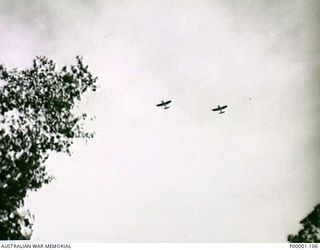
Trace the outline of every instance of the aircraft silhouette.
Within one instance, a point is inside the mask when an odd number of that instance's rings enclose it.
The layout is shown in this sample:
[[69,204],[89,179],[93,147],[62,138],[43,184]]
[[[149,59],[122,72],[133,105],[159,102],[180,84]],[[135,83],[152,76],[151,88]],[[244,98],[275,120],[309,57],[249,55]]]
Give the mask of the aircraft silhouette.
[[159,107],[164,106],[164,110],[165,109],[171,108],[166,106],[172,102],[171,100],[164,102],[163,100],[160,102],[162,103],[155,105]]
[[220,107],[220,105],[218,105],[218,107],[211,110],[214,111],[220,111],[219,115],[220,114],[225,113],[225,111],[222,111],[228,107],[227,105]]

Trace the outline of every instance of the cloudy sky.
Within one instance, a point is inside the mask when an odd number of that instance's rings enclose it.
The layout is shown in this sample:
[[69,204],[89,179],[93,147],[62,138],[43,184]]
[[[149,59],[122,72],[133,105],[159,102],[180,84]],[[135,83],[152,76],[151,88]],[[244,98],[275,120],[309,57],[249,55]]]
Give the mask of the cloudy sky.
[[[38,55],[46,55],[61,65],[75,63],[75,55],[82,55],[94,74],[99,77],[98,92],[87,95],[80,109],[97,118],[87,124],[88,129],[96,132],[95,138],[87,142],[79,141],[73,146],[73,156],[52,154],[47,163],[49,172],[57,178],[36,193],[30,193],[25,206],[36,216],[33,239],[42,241],[59,240],[79,242],[86,241],[114,242],[137,241],[230,242],[284,242],[288,233],[296,233],[300,227],[298,222],[319,202],[319,110],[319,2],[315,0],[282,0],[278,1],[260,0],[231,1],[227,0],[141,1],[29,0],[0,0],[0,62],[9,67],[25,68],[30,66],[33,58]],[[160,100],[172,99],[171,109],[164,110],[155,106]],[[224,115],[212,112],[211,108],[225,104],[229,106]]]

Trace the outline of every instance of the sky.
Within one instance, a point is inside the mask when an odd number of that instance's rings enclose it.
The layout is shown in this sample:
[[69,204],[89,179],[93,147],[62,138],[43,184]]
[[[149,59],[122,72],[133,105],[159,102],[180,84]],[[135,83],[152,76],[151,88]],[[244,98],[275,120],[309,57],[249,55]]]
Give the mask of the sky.
[[[102,242],[285,242],[288,234],[297,232],[300,228],[299,221],[307,215],[319,201],[319,110],[319,2],[315,0],[282,0],[278,1],[258,0],[231,1],[227,0],[144,1],[60,0],[53,1],[45,0],[0,0],[0,62],[8,67],[26,68],[31,66],[32,60],[36,55],[45,55],[61,66],[75,63],[76,54],[82,56],[94,75],[98,76],[98,92],[87,94],[78,108],[96,119],[86,124],[87,129],[95,132],[95,138],[88,141],[77,141],[72,148],[72,156],[52,153],[47,163],[48,172],[55,177],[54,181],[37,192],[29,193],[25,205],[35,216],[33,240],[47,241]],[[155,106],[160,100],[171,100],[170,109],[165,110]],[[219,114],[210,110],[218,105],[228,105],[225,114]]]

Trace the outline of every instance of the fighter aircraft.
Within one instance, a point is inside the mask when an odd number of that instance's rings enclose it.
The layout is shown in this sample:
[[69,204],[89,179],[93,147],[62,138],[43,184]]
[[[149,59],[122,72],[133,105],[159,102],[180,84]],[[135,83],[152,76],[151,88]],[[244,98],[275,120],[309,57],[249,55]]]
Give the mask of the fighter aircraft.
[[171,100],[170,100],[165,102],[163,101],[160,102],[162,103],[155,105],[159,107],[164,106],[164,110],[165,109],[171,108],[166,106],[172,102]]
[[222,111],[228,107],[227,105],[220,107],[220,105],[218,105],[218,107],[211,110],[214,111],[220,111],[219,115],[220,114],[225,113],[225,111]]

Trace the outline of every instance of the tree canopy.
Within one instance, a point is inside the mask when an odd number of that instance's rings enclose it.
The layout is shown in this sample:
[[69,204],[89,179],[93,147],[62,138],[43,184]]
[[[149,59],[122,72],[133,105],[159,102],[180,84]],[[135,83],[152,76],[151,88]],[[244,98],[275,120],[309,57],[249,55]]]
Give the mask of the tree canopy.
[[288,235],[288,241],[292,243],[320,243],[320,204],[318,204],[311,213],[307,215],[308,216],[299,222],[303,225],[303,229],[300,230],[296,235],[292,235],[292,234]]
[[88,66],[84,65],[81,57],[76,57],[76,64],[69,67],[65,66],[57,71],[55,62],[43,56],[34,58],[32,67],[21,71],[17,69],[9,70],[4,66],[0,64],[0,80],[4,83],[0,88],[0,240],[7,240],[30,239],[32,232],[32,217],[29,212],[24,212],[20,209],[24,206],[24,200],[29,190],[34,191],[38,190],[42,185],[50,182],[52,178],[46,171],[45,163],[51,151],[70,153],[70,148],[75,138],[91,138],[92,134],[85,131],[83,127],[83,121],[87,118],[86,114],[75,115],[74,107],[81,99],[84,93],[89,90],[95,91],[97,78],[90,73]]

